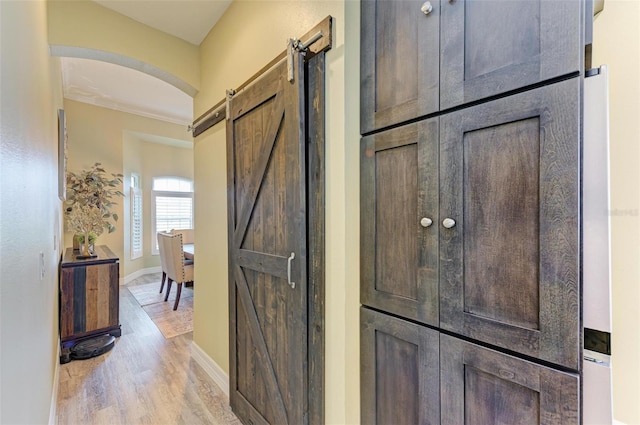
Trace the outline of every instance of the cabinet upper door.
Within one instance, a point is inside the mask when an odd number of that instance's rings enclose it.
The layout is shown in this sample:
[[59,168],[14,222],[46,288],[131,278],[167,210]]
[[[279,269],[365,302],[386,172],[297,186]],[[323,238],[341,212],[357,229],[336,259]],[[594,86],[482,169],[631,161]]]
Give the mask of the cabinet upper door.
[[440,106],[441,110],[523,87],[581,70],[581,12],[582,2],[562,0],[461,0],[449,1],[443,0],[441,7],[441,53]]
[[440,6],[437,0],[429,2],[431,9],[421,10],[425,2],[412,0],[362,0],[361,6],[361,130],[363,134],[433,112],[438,111],[439,99],[439,12]]
[[441,116],[440,176],[441,180],[440,207],[440,295],[440,323],[442,328],[479,340],[570,368],[579,370],[580,325],[579,236],[580,78],[569,80]]
[[361,144],[361,300],[364,304],[432,325],[438,326],[438,231],[437,227],[438,199],[438,119],[431,119],[363,137]]

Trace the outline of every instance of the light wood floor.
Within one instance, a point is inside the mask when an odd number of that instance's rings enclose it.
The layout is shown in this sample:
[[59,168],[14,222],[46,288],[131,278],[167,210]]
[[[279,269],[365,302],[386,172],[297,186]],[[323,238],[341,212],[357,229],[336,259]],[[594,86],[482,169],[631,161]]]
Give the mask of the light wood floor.
[[[59,388],[57,407],[57,424],[155,424],[159,425],[186,424],[241,424],[228,406],[228,398],[223,392],[190,357],[192,332],[166,340],[125,286],[120,288],[120,320],[122,327],[122,336],[117,339],[115,347],[106,354],[87,360],[76,360],[60,366]],[[160,274],[144,276],[130,285],[159,281]]]

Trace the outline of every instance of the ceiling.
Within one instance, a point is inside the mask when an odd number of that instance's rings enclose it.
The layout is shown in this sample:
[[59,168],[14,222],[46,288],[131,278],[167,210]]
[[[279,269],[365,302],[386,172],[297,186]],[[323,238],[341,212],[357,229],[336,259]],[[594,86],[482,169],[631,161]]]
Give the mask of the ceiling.
[[232,0],[93,0],[94,2],[149,26],[187,41],[195,45],[199,45],[226,10]]
[[[193,103],[191,97],[173,86],[147,74],[122,66],[95,60],[61,57],[64,94],[65,98],[130,113],[158,119],[178,124],[187,125],[193,121]],[[92,0],[101,5],[156,29],[175,36],[195,45],[199,45],[222,15],[232,0]]]
[[61,58],[64,97],[68,99],[179,124],[189,125],[193,120],[193,102],[191,97],[177,88],[157,78],[136,70],[122,66],[96,60],[73,58]]

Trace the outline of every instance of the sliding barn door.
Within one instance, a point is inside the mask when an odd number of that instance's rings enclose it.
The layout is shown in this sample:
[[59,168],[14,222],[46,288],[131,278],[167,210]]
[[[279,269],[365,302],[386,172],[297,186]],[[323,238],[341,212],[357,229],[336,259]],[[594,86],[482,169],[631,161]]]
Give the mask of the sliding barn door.
[[227,134],[230,326],[230,403],[235,412],[245,424],[304,424],[307,420],[308,401],[307,338],[306,200],[304,124],[304,81],[303,66],[297,54],[293,63],[293,82],[289,81],[287,61],[281,62],[230,100]]

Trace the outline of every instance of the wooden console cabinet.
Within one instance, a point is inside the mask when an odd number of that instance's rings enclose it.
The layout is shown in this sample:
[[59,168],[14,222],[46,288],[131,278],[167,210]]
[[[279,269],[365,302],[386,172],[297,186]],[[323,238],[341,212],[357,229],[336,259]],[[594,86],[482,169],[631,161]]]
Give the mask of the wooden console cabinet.
[[74,344],[80,340],[92,336],[108,334],[118,338],[121,334],[121,329],[119,321],[119,259],[106,245],[96,246],[95,253],[99,256],[88,259],[76,259],[77,252],[71,248],[67,249],[61,263],[60,276],[60,318],[59,323],[63,357]]

